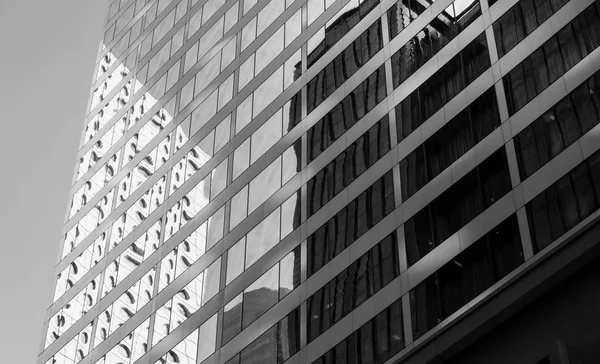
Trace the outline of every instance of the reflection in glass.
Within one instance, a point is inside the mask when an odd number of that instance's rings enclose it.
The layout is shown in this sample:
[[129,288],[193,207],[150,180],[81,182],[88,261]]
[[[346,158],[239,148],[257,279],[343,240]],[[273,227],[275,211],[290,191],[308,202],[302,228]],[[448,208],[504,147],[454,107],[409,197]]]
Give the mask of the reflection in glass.
[[217,327],[217,318],[218,314],[215,314],[200,326],[199,330],[198,353],[198,362],[201,362],[211,355],[216,349]]
[[281,299],[300,285],[300,270],[301,258],[300,253],[301,251],[300,246],[297,247],[280,261],[280,270],[279,293],[279,299]]
[[241,331],[242,327],[242,307],[243,293],[241,293],[224,306],[223,315],[223,320],[222,343],[225,344]]
[[244,271],[244,260],[246,241],[246,237],[244,237],[228,250],[227,257],[228,261],[227,262],[226,285],[231,282]]
[[269,250],[279,242],[278,232],[280,231],[280,213],[279,209],[277,209],[267,217],[247,234],[247,247],[245,268],[247,268],[254,263]]
[[277,264],[251,284],[248,288],[244,290],[243,309],[242,317],[243,321],[242,326],[246,327],[270,308],[278,301],[279,276],[279,264]]

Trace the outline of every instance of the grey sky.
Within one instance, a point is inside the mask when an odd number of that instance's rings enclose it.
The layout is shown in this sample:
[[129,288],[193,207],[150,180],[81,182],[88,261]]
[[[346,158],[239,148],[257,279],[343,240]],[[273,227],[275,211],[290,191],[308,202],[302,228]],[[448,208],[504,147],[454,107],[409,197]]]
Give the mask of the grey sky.
[[93,72],[95,58],[101,36],[108,0],[0,0],[0,156],[2,165],[0,171],[0,189],[2,198],[0,206],[0,350],[2,363],[34,364],[37,356],[44,314],[51,298],[51,282],[73,169]]

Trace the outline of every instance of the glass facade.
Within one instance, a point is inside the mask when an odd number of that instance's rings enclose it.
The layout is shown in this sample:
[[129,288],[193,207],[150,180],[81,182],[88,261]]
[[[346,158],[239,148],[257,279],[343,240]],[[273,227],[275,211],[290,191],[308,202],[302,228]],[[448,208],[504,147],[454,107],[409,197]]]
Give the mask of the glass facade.
[[397,363],[465,313],[474,299],[487,296],[600,212],[600,2],[589,0],[111,0],[98,56],[56,268],[55,287],[48,310],[37,364],[232,363],[240,364]]

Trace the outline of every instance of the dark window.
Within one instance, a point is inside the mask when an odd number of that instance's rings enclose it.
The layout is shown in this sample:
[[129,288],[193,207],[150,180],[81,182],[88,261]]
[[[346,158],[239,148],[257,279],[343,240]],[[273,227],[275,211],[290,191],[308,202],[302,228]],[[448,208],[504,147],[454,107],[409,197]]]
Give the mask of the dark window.
[[[493,28],[496,41],[497,49],[499,58],[501,58],[548,19],[553,14],[559,10],[569,0],[522,0],[518,2],[493,24]],[[492,6],[492,0],[488,4]]]
[[307,330],[309,343],[389,283],[400,274],[399,269],[396,232],[395,231],[350,265],[335,278],[327,283],[307,300]]
[[533,199],[526,206],[535,253],[537,253],[594,212],[600,207],[600,156],[600,152],[597,152],[586,160]]
[[521,178],[523,180],[528,177],[574,142],[600,122],[595,104],[597,97],[595,90],[600,73],[597,73],[577,88],[531,124],[515,137],[515,145]]
[[[310,67],[315,63],[346,34],[353,28],[373,9],[381,2],[378,0],[363,0],[358,8],[351,9],[345,13],[332,23],[326,25],[325,38],[307,57],[308,67]],[[337,58],[336,58],[335,62],[342,60]]]
[[394,4],[393,4],[387,12],[389,28],[390,40],[396,36],[403,30],[419,15],[430,5],[427,1],[423,3],[416,0],[401,0]]
[[[470,5],[464,4],[460,4],[466,8],[462,13],[455,16],[453,5],[439,15],[429,24],[395,53],[391,58],[393,82],[394,88],[396,88],[434,56],[445,46],[459,34],[481,14],[480,6],[478,1],[471,1]],[[398,33],[393,33],[398,29],[396,18],[401,15],[397,13],[405,11],[406,5],[397,4],[388,11],[388,18],[390,22],[390,33],[392,38]],[[413,0],[415,4],[409,3],[420,10],[422,6]]]
[[[373,24],[330,63],[311,80],[307,83],[307,108],[309,114],[337,89],[382,48],[383,44],[381,29],[381,21],[378,20]],[[313,63],[315,58],[310,55],[308,56],[309,68]],[[331,32],[330,27],[326,32]],[[328,38],[326,34],[326,42]]]
[[404,139],[473,81],[490,66],[489,54],[485,34],[481,34],[434,74],[418,88],[395,107],[398,137],[399,141]]
[[381,364],[403,349],[405,345],[404,341],[401,300],[398,300],[381,312],[343,340],[320,358],[313,362],[313,364]]
[[[600,32],[600,24],[594,3],[592,4],[539,48],[507,74],[503,79],[505,88],[509,115],[513,115],[576,64],[600,44],[594,39],[595,31]],[[573,119],[572,107],[568,105],[562,105],[559,117],[568,122]],[[549,11],[557,11],[566,1],[553,2],[551,6],[546,0],[539,4],[547,4]],[[493,25],[498,38],[501,31],[503,17]],[[538,20],[546,16],[542,13],[536,12]],[[528,2],[519,2],[513,9],[522,6]],[[568,134],[576,131],[570,130],[566,133],[568,142]],[[545,8],[536,5],[537,10]],[[569,126],[562,124],[562,128]]]
[[308,218],[317,211],[357,178],[390,150],[389,127],[388,115],[372,127],[312,178],[308,182]]
[[335,141],[340,137],[360,119],[386,97],[387,93],[385,79],[385,69],[383,65],[372,74],[312,127],[308,130],[308,155],[307,164],[316,158]]
[[496,95],[494,87],[492,87],[456,116],[405,158],[400,163],[400,170],[402,193],[402,197],[405,201],[458,159],[500,125],[500,121]]
[[460,253],[437,271],[410,291],[411,310],[413,337],[417,339],[497,282],[521,264],[523,259],[520,236],[516,216],[513,215]]
[[453,234],[464,226],[512,189],[504,147],[493,154],[411,218],[407,220],[404,226],[408,264],[412,265],[427,254]]
[[395,208],[392,173],[388,172],[365,191],[308,237],[308,275],[311,275],[332,259],[386,216]]

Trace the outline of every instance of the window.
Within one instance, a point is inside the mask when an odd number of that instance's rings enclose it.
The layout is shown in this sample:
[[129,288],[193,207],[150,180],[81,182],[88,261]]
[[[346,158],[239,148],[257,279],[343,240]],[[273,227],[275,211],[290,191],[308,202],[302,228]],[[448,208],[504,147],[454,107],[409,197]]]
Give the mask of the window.
[[312,363],[314,364],[366,363],[381,364],[405,348],[403,328],[401,300],[397,300],[373,318],[343,340],[321,357]]
[[[600,44],[594,40],[595,30],[600,31],[600,21],[597,16],[595,5],[592,4],[539,48],[507,74],[503,79],[505,88],[509,115],[513,115],[560,77]],[[572,120],[572,106],[562,105],[560,111],[564,120]],[[563,1],[559,1],[553,7],[562,6]],[[538,14],[538,19],[543,15]],[[575,132],[571,129],[568,133]]]
[[[560,9],[569,0],[522,0],[516,4],[494,23],[493,27],[499,59],[507,53],[548,19],[552,15]],[[490,6],[497,1],[490,1],[489,2]]]
[[497,226],[487,234],[464,250],[433,274],[410,291],[411,312],[413,337],[417,339],[497,282],[517,267],[523,262],[523,258],[518,226],[515,214]]
[[502,148],[490,156],[477,167],[462,178],[414,216],[407,220],[404,226],[406,242],[407,258],[409,266],[414,264],[453,234],[506,194],[512,188],[504,149]]
[[370,111],[387,96],[385,77],[385,69],[383,65],[373,73],[312,127],[308,130],[308,164],[315,159],[366,114]]
[[[399,142],[410,134],[484,72],[490,66],[490,62],[485,35],[483,33],[472,42],[435,73],[431,77],[412,93],[398,104],[395,109],[396,114],[398,138]],[[392,68],[398,72],[398,67]]]
[[521,178],[524,180],[561,152],[600,122],[600,109],[596,108],[598,97],[597,92],[600,79],[600,72],[594,75],[531,124],[515,137],[515,145]]
[[337,157],[308,181],[308,217],[311,216],[357,178],[390,150],[389,129],[389,123],[387,115],[373,126]]
[[395,209],[392,172],[390,171],[377,181],[328,221],[307,238],[308,250],[307,268],[308,276],[312,275],[347,247]]
[[[459,34],[481,14],[480,6],[478,1],[472,1],[468,4],[460,5],[465,7],[462,13],[467,14],[463,17],[455,15],[455,3],[451,5],[404,45],[399,51],[391,57],[394,89],[396,88],[421,67]],[[404,27],[403,23],[397,23],[401,21],[412,21],[412,13],[407,6],[399,3],[388,10],[388,16],[392,38],[396,35],[399,27]],[[423,6],[414,0],[410,5],[419,14],[424,10]]]
[[533,199],[526,206],[535,253],[537,253],[594,212],[600,207],[600,152],[597,152],[586,160]]
[[[356,72],[382,48],[383,44],[381,29],[381,21],[379,19],[373,24],[351,44],[309,82],[307,86],[308,102],[307,106],[309,114]],[[309,67],[312,65],[313,57],[308,56]]]
[[402,197],[405,201],[458,159],[500,125],[496,94],[494,88],[492,87],[465,109],[451,120],[438,131],[404,159],[400,163],[400,170],[402,193]]
[[396,232],[394,232],[385,238],[368,252],[351,264],[336,277],[325,285],[307,300],[308,311],[307,316],[307,324],[308,342],[312,341],[326,330],[384,287],[400,274],[399,269]]

